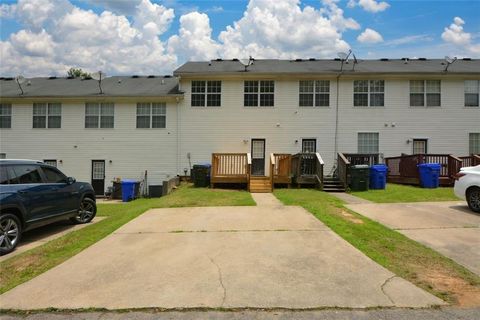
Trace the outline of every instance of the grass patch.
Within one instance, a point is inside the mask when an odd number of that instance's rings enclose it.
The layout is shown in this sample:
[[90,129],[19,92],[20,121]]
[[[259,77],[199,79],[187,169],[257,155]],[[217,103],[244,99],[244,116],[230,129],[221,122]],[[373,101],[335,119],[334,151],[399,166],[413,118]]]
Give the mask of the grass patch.
[[140,215],[147,210],[154,208],[201,206],[233,206],[256,205],[249,192],[244,191],[214,190],[202,188],[194,188],[189,184],[184,184],[171,194],[165,197],[150,199],[140,199],[124,204],[99,204],[97,215],[107,218],[97,223],[73,232],[7,260],[0,263],[0,294],[5,292],[35,277],[56,266],[110,234],[126,223]]
[[446,201],[451,201],[460,200],[454,195],[453,188],[444,187],[433,189],[427,189],[414,186],[394,184],[386,184],[386,190],[375,190],[351,192],[351,194],[370,201],[378,203],[389,203],[412,202]]
[[345,208],[342,201],[323,192],[305,189],[297,190],[277,189],[274,193],[284,204],[302,206],[343,238],[376,262],[403,278],[426,290],[450,303],[468,306],[480,304],[480,278],[462,266],[431,249],[410,239],[405,236],[378,223]]

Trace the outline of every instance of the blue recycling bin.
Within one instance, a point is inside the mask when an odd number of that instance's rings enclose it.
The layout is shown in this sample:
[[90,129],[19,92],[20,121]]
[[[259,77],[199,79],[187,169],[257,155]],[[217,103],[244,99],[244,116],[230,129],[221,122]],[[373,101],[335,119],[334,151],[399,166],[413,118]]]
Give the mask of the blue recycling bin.
[[423,163],[425,164],[421,164],[417,165],[419,172],[420,179],[420,183],[421,187],[426,188],[437,188],[439,185],[439,179],[440,175],[441,165],[437,163]]
[[370,167],[370,175],[369,188],[372,189],[378,189],[382,190],[385,189],[386,185],[387,175],[387,171],[388,169],[386,165],[382,164],[378,164]]
[[135,186],[137,182],[138,181],[125,179],[121,181],[122,189],[122,200],[123,202],[127,202],[134,199],[135,197]]

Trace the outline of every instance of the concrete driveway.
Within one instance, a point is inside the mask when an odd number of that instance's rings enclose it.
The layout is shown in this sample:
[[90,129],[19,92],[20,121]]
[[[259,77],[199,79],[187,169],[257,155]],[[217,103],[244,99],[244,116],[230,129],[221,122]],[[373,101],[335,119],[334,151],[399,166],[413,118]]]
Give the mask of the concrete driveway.
[[383,306],[422,307],[444,303],[438,299],[375,263],[342,239],[302,208],[282,206],[270,195],[255,195],[259,207],[232,207],[157,209],[151,210],[119,229],[114,233],[64,263],[0,296],[0,308],[33,309],[54,307],[70,309],[95,307],[108,309],[157,307],[166,308],[245,308],[293,308],[348,307],[357,308]]
[[480,215],[471,212],[463,201],[449,202],[410,203],[390,204],[356,204],[346,205],[350,209],[400,232],[414,240],[428,246],[461,264],[480,276]]

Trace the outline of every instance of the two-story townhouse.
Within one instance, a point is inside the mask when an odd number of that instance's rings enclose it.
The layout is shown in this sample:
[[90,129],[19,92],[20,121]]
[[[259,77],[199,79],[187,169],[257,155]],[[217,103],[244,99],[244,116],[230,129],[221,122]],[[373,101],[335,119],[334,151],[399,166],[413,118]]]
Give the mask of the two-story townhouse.
[[111,77],[101,81],[102,95],[97,81],[65,78],[34,78],[22,85],[23,94],[13,78],[0,79],[0,156],[11,158],[30,158],[50,161],[72,176],[94,183],[100,195],[115,177],[140,179],[148,170],[149,184],[172,175],[188,173],[194,163],[210,162],[213,152],[248,152],[252,154],[253,174],[269,174],[267,157],[271,153],[319,152],[325,161],[327,174],[334,167],[337,152],[381,153],[385,156],[428,152],[462,155],[480,152],[480,111],[479,102],[480,60],[459,59],[445,71],[446,62],[438,59],[361,60],[357,63],[334,60],[256,60],[246,68],[237,60],[216,60],[203,62],[188,62],[174,71],[174,77]]

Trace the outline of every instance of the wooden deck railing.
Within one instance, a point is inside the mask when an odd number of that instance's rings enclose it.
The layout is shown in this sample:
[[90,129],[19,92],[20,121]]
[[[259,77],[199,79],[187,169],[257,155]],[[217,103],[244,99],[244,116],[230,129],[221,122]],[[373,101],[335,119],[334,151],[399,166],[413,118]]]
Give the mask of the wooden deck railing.
[[271,163],[275,164],[270,168],[270,173],[273,183],[282,184],[290,184],[292,181],[292,154],[288,154],[272,153],[271,156]]
[[459,170],[462,166],[462,160],[451,155],[443,154],[418,154],[414,155],[405,155],[394,157],[389,157],[385,158],[385,162],[388,168],[388,180],[392,182],[410,184],[419,184],[419,174],[417,165],[425,163],[438,163],[441,165],[440,174],[440,185],[452,185],[454,181],[453,177]]
[[319,153],[299,153],[292,156],[292,169],[293,175],[297,184],[316,184],[319,188],[323,188],[323,175],[324,163]]
[[250,176],[251,158],[249,154],[245,153],[213,153],[212,156],[211,181],[211,185],[213,188],[215,183],[246,183],[248,184]]
[[480,155],[477,155],[473,154],[475,155],[465,156],[459,157],[460,160],[462,160],[462,167],[464,167],[475,166],[480,165]]
[[380,154],[376,153],[367,154],[351,153],[343,153],[343,156],[349,161],[351,165],[367,165],[371,166],[380,163]]
[[346,190],[349,184],[349,171],[351,163],[343,153],[338,153],[337,158],[337,170],[338,178],[342,184],[343,188]]

